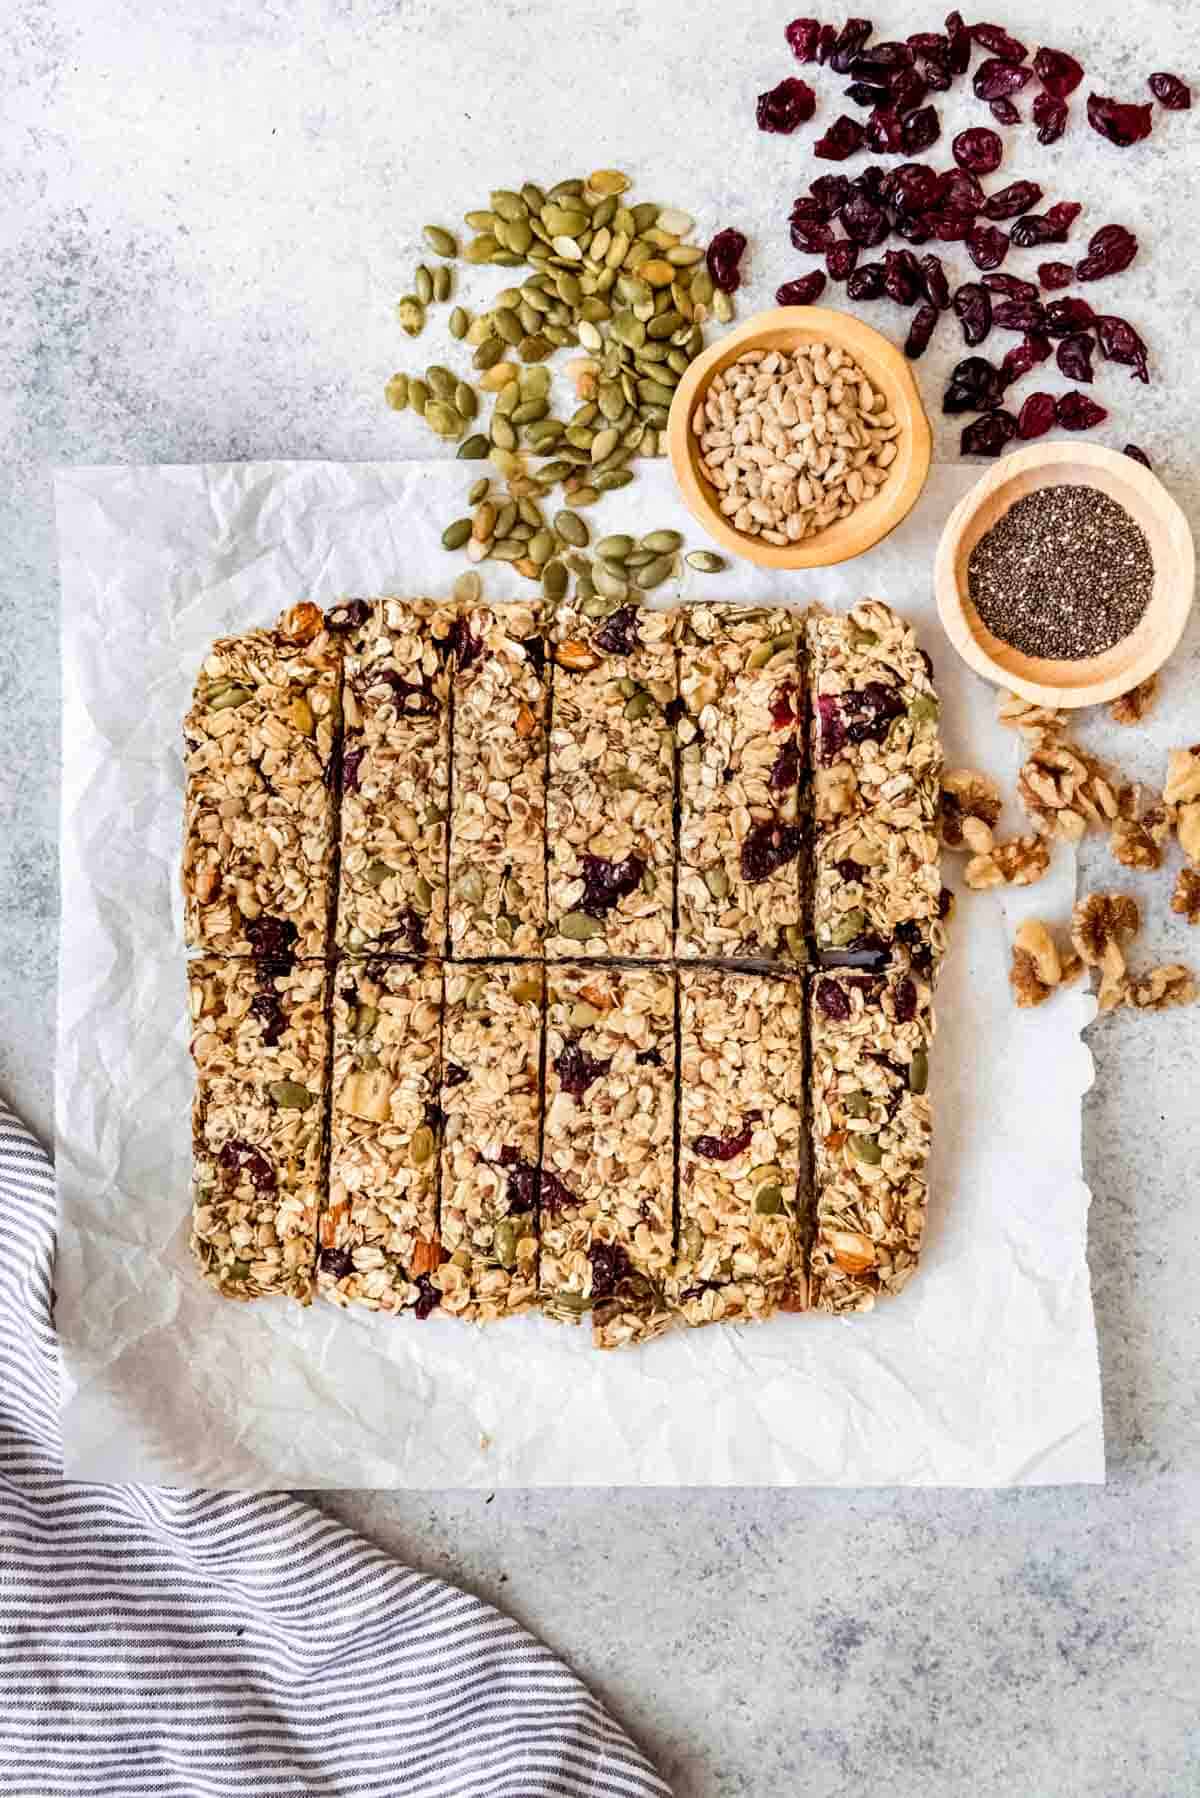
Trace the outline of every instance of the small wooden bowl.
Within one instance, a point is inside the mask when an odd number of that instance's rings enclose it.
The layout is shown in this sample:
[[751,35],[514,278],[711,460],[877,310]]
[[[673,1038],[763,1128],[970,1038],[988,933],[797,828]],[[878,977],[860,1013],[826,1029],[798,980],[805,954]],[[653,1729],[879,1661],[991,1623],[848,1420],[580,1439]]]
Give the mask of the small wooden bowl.
[[[732,553],[763,566],[795,569],[834,565],[864,553],[890,533],[913,508],[927,477],[931,454],[931,432],[908,361],[885,337],[850,314],[825,307],[786,307],[759,313],[725,335],[692,363],[676,387],[667,425],[670,460],[686,505],[711,537]],[[691,427],[691,417],[710,380],[750,348],[791,350],[811,342],[825,342],[849,354],[884,397],[902,429],[887,482],[849,516],[795,545],[774,546],[736,530],[719,509],[717,491],[700,476],[700,451]]]
[[[1157,478],[1131,457],[1096,445],[1055,442],[1011,452],[985,473],[953,510],[943,531],[935,562],[935,591],[941,621],[954,647],[968,664],[987,679],[1037,704],[1070,709],[1106,702],[1133,688],[1160,668],[1178,644],[1191,608],[1194,588],[1194,547],[1185,515]],[[1029,657],[996,637],[983,623],[969,597],[968,562],[978,541],[1016,501],[1038,488],[1061,484],[1090,485],[1106,493],[1132,516],[1146,536],[1155,568],[1150,604],[1133,632],[1103,653],[1080,661]]]

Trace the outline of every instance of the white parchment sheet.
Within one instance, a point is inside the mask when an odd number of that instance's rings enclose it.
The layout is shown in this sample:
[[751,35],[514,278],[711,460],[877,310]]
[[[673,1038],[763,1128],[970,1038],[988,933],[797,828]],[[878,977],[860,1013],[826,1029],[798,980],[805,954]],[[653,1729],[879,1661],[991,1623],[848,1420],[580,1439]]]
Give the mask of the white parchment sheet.
[[[263,624],[304,596],[325,604],[346,593],[446,594],[464,562],[439,546],[478,466],[446,461],[390,464],[287,463],[61,470],[58,475],[63,663],[62,931],[57,1068],[57,1163],[62,1212],[56,1319],[66,1355],[64,1455],[68,1477],[222,1487],[823,1484],[1010,1484],[1104,1479],[1097,1351],[1085,1251],[1088,1192],[1081,1175],[1081,1101],[1092,1067],[1079,1035],[1094,1003],[1076,987],[1036,1012],[1017,1012],[1007,988],[1008,940],[1021,913],[1065,921],[1074,895],[1074,857],[1060,846],[1050,876],[1029,892],[963,896],[938,997],[934,1190],[923,1269],[904,1295],[860,1319],[782,1316],[764,1325],[676,1333],[639,1351],[595,1354],[587,1332],[528,1317],[486,1329],[346,1314],[326,1305],[223,1303],[196,1276],[187,1251],[190,1085],[178,877],[182,797],[181,726],[197,664],[215,635]],[[937,626],[929,580],[940,525],[978,471],[937,467],[914,514],[885,544],[849,566],[795,578],[741,568],[716,578],[688,573],[684,598],[850,603],[870,592],[912,615],[936,664],[949,762],[990,768],[1010,787],[1019,745],[994,722],[994,694],[955,659]],[[693,548],[704,544],[660,463],[590,515],[609,531],[679,525]],[[483,570],[488,598],[528,595],[521,576],[490,563]]]

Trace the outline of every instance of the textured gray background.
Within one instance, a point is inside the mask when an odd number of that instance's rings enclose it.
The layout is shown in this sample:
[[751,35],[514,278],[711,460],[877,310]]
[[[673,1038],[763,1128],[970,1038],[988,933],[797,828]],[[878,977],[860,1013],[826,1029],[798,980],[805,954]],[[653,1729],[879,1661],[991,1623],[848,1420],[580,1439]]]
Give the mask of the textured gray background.
[[[812,173],[802,137],[758,138],[750,122],[755,93],[790,72],[779,3],[741,9],[714,1],[454,7],[431,0],[8,0],[0,14],[5,89],[0,134],[0,392],[5,460],[0,530],[0,1089],[49,1138],[57,898],[57,600],[49,463],[405,455],[430,442],[379,403],[386,374],[417,359],[391,323],[389,304],[407,284],[425,218],[453,221],[493,185],[617,164],[639,176],[639,191],[696,210],[702,231],[736,220],[753,238],[749,308],[802,265],[786,244],[786,205]],[[1091,1240],[1112,1480],[1106,1490],[998,1494],[751,1492],[327,1495],[320,1501],[405,1558],[495,1599],[539,1632],[602,1692],[686,1798],[800,1792],[843,1798],[876,1786],[902,1797],[1147,1797],[1200,1791],[1196,1690],[1200,1488],[1197,1020],[1183,1015],[1108,1019],[1091,1032],[1098,1077],[1086,1114],[1086,1169],[1094,1194]],[[1037,151],[1028,127],[1014,134],[1005,174],[1043,173],[1049,196],[1084,199],[1088,231],[1112,219],[1138,224],[1144,251],[1106,301],[1141,325],[1155,348],[1156,384],[1147,391],[1105,371],[1096,389],[1114,411],[1098,440],[1142,442],[1195,518],[1197,154],[1193,116],[1161,116],[1153,143],[1122,155],[1085,131],[1078,96],[1071,135],[1053,151]],[[1081,55],[1098,89],[1136,98],[1150,69],[1200,73],[1200,14],[1185,2],[1007,0],[994,14],[1032,42],[1050,15],[1052,41]],[[1186,718],[1200,635],[1194,627],[1170,673],[1167,717],[1134,744],[1097,720],[1091,739],[1152,776],[1167,742],[1200,737],[1200,711]],[[1148,948],[1200,958],[1166,914],[1162,882],[1125,882],[1155,898]],[[937,27],[942,8],[874,7],[882,34]],[[945,327],[921,372],[930,399],[955,352]],[[822,116],[832,117],[837,83],[819,75]],[[986,121],[968,97],[945,122]],[[1102,879],[1111,865],[1097,845],[1083,863]]]

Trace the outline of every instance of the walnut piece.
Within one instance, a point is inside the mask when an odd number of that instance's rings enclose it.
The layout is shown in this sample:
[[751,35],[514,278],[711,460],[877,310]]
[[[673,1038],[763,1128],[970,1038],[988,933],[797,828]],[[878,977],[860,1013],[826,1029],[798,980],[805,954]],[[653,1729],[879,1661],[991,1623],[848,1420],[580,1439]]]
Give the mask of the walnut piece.
[[1087,753],[1057,738],[1044,738],[1036,744],[1018,776],[1018,795],[1040,834],[1052,834],[1068,841],[1080,841],[1090,822],[1098,823],[1116,818],[1118,810],[1116,792],[1101,764]]
[[1158,674],[1153,674],[1144,681],[1113,701],[1110,707],[1110,715],[1114,722],[1126,726],[1137,724],[1150,714],[1156,702],[1158,691]]
[[1101,1011],[1106,1011],[1123,1002],[1126,970],[1123,943],[1139,929],[1140,915],[1136,902],[1128,895],[1109,892],[1089,895],[1077,902],[1072,917],[1072,941],[1085,966],[1099,968],[1101,972],[1099,1003]]
[[1163,795],[1164,801],[1169,805],[1182,805],[1200,800],[1200,743],[1190,747],[1170,750],[1168,758],[1168,773]]
[[1191,863],[1200,867],[1200,801],[1192,801],[1178,805],[1175,822],[1178,839],[1181,847]]
[[1054,990],[1073,981],[1082,971],[1083,963],[1077,955],[1062,957],[1047,926],[1037,919],[1028,919],[1018,929],[1014,941],[1010,980],[1019,1007],[1039,1006]]
[[1002,885],[1024,886],[1035,883],[1047,872],[1050,860],[1050,848],[1045,839],[1034,834],[994,843],[988,851],[973,856],[966,866],[964,877],[967,885],[974,890],[986,890]]
[[1172,911],[1185,917],[1190,925],[1200,924],[1200,874],[1191,868],[1184,867],[1179,873],[1170,903]]
[[1122,1003],[1138,1009],[1162,1010],[1194,1001],[1197,995],[1196,983],[1189,969],[1180,964],[1166,964],[1151,969],[1147,973],[1123,982]]
[[1058,736],[1066,726],[1066,716],[1063,711],[1034,704],[1010,692],[1001,693],[997,708],[997,715],[1000,722],[1019,731],[1030,740],[1037,741]]
[[946,848],[968,849],[977,854],[986,852],[991,846],[1002,803],[999,785],[984,773],[960,768],[943,775],[940,814],[941,841]]
[[1161,866],[1162,858],[1161,840],[1157,833],[1157,826],[1151,826],[1147,819],[1132,819],[1118,818],[1113,822],[1110,844],[1115,859],[1124,866],[1135,869],[1156,869]]

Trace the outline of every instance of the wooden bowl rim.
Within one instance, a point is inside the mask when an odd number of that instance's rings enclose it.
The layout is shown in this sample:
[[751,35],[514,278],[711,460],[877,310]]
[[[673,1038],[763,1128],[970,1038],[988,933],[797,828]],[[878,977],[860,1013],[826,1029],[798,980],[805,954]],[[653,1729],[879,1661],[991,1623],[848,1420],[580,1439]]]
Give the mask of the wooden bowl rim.
[[[673,471],[687,507],[713,539],[736,555],[768,568],[795,569],[838,565],[868,551],[893,531],[914,507],[928,476],[932,452],[932,434],[908,359],[884,335],[851,314],[826,307],[779,307],[756,314],[730,331],[696,358],[679,381],[667,420],[668,448]],[[736,530],[723,517],[696,472],[691,457],[691,418],[700,393],[714,375],[751,347],[781,347],[770,338],[782,338],[788,347],[811,339],[823,339],[855,356],[883,389],[902,430],[898,459],[905,458],[879,496],[884,502],[868,521],[862,515],[877,502],[873,501],[812,539],[793,546],[769,546]],[[839,531],[845,532],[830,550],[826,541]]]
[[[1194,598],[1195,558],[1193,539],[1185,514],[1158,478],[1134,458],[1097,444],[1057,441],[1012,452],[984,471],[951,512],[941,534],[934,565],[935,595],[940,620],[953,646],[965,662],[986,679],[1035,704],[1070,709],[1107,702],[1130,690],[1161,668],[1180,641]],[[1162,614],[1144,649],[1117,672],[1083,685],[1062,685],[1026,678],[996,662],[975,636],[968,619],[956,573],[957,548],[972,519],[991,496],[1021,475],[1066,465],[1105,468],[1118,475],[1137,493],[1146,510],[1158,514],[1181,563],[1181,575],[1150,602]],[[1079,664],[1063,662],[1063,669],[1078,671]]]

